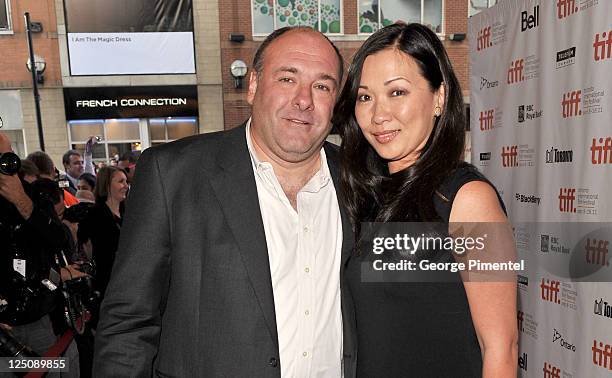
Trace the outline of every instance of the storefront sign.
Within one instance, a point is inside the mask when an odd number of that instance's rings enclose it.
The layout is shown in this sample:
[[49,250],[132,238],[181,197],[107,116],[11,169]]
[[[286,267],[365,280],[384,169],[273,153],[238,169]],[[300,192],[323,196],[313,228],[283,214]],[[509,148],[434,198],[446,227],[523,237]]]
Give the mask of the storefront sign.
[[131,118],[146,118],[165,117],[198,116],[197,86],[156,86],[154,87],[113,87],[91,88],[64,88],[64,97],[67,120],[88,119]]

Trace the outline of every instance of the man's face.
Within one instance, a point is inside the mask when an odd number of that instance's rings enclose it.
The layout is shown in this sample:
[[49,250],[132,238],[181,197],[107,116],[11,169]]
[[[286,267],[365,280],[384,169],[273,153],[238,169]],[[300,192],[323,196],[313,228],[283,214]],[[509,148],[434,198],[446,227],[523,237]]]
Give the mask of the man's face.
[[130,161],[128,160],[120,160],[117,165],[119,167],[125,170],[127,174],[127,177],[128,183],[132,183],[135,172],[136,166],[136,164],[128,162]]
[[286,162],[303,162],[318,152],[331,127],[330,121],[337,94],[340,79],[338,75],[340,63],[332,46],[317,32],[300,30],[288,32],[271,43],[265,51],[263,59],[263,70],[258,73],[252,72],[249,80],[248,101],[252,106],[252,133],[255,143],[269,158],[281,163]]
[[71,177],[78,178],[84,171],[84,163],[82,157],[79,155],[71,155],[69,159],[69,164],[64,166],[66,171]]

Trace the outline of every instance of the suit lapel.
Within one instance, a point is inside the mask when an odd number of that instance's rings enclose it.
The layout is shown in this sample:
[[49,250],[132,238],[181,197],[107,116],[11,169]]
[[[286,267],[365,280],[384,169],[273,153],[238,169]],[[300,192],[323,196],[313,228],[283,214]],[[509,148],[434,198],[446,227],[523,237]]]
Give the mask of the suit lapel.
[[[341,203],[340,198],[338,198],[340,214],[341,216],[343,236],[342,251],[342,266],[344,266],[351,254],[354,245],[353,230],[351,222],[345,207]],[[336,192],[337,196],[340,197],[341,188],[340,181],[340,170],[337,150],[327,142],[324,146],[330,171]]]
[[225,145],[221,147],[217,161],[220,169],[211,180],[211,184],[223,210],[227,222],[237,243],[245,267],[274,343],[278,346],[278,340],[273,293],[266,240],[252,165],[246,143],[245,129],[244,125],[228,132],[224,141]]
[[[343,351],[344,373],[345,378],[355,376],[356,362],[355,319],[354,308],[346,287],[344,278],[345,268],[354,248],[354,235],[352,225],[347,211],[338,197],[340,215],[341,215],[343,239],[342,246],[341,266],[340,271],[341,301],[343,324],[343,339],[344,347]],[[340,170],[338,152],[336,148],[326,142],[325,148],[328,164],[336,192],[337,196],[341,197]]]

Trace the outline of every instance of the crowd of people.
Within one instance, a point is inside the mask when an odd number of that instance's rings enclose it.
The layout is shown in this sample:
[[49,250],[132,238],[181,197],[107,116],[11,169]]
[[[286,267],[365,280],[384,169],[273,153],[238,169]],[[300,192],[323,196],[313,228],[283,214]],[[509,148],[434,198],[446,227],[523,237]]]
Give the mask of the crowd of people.
[[[95,357],[84,363],[84,374],[107,376],[403,377],[408,376],[515,377],[517,361],[516,282],[471,282],[455,271],[451,282],[438,282],[430,276],[419,282],[371,281],[363,280],[363,267],[372,261],[363,222],[438,222],[445,227],[440,235],[449,236],[452,222],[507,222],[503,203],[495,188],[475,167],[462,161],[465,121],[461,90],[440,38],[424,25],[397,23],[373,33],[354,56],[345,81],[343,56],[325,35],[306,27],[277,29],[262,42],[254,58],[247,96],[253,110],[247,123],[225,132],[198,135],[149,149],[138,160],[138,177],[132,178],[137,164],[131,156],[95,172],[86,148],[85,156],[69,150],[62,159],[65,176],[59,175],[50,158],[40,151],[25,158],[20,175],[34,193],[52,192],[53,219],[62,219],[66,237],[61,246],[69,257],[64,280],[94,274],[94,288],[103,300],[100,310],[94,309],[90,327],[95,330],[95,348],[81,340],[80,350]],[[442,263],[458,259],[453,250],[440,248],[416,260],[434,256]],[[25,220],[33,219],[32,206],[20,206],[21,199],[8,196]],[[342,145],[338,148],[325,141],[333,125],[340,131]],[[96,273],[86,273],[80,268],[83,261],[94,261]],[[0,195],[6,197],[8,178],[0,175]]]
[[[35,254],[39,255],[38,263],[28,264],[27,271],[39,271],[34,275],[24,274],[26,289],[39,290],[35,282],[42,277],[50,277],[50,270],[59,271],[60,283],[85,277],[90,278],[92,302],[87,303],[86,326],[64,354],[73,358],[72,376],[91,376],[93,353],[93,337],[99,315],[99,306],[109,280],[118,244],[121,225],[131,178],[135,172],[138,153],[129,152],[121,156],[117,165],[93,166],[91,148],[97,139],[91,137],[87,143],[84,156],[76,150],[69,150],[62,157],[63,171],[57,169],[51,157],[43,151],[36,151],[21,160],[21,166],[14,179],[19,178],[22,188],[33,201],[33,206],[40,206],[42,216],[48,224],[55,224],[55,228],[42,226],[29,228],[26,219],[25,228],[16,222],[16,230],[9,230],[9,226],[14,220],[7,217],[0,221],[0,231],[12,234],[2,242],[4,246],[11,241],[24,257],[19,259],[14,256],[6,256],[17,260],[30,261]],[[42,355],[53,346],[57,336],[66,331],[65,300],[63,296],[48,292],[44,304],[31,304],[21,309],[0,308],[0,328],[7,329],[36,354]],[[18,299],[24,293],[10,293],[16,286],[16,278],[5,274],[0,298]],[[10,151],[10,142],[5,135],[0,134],[2,152]],[[23,238],[39,240],[37,248],[22,242]],[[43,321],[28,322],[33,318],[42,316]],[[39,330],[46,337],[42,337],[31,329]],[[9,196],[3,205],[10,203]],[[17,187],[11,187],[13,195]],[[53,243],[46,239],[54,239]],[[61,258],[64,262],[58,264]]]

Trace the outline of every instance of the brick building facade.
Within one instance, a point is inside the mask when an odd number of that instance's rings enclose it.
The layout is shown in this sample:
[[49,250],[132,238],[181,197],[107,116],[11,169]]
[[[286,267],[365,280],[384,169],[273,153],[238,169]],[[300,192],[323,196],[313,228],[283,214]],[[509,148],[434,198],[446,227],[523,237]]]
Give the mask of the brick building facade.
[[29,56],[25,28],[24,13],[29,11],[32,22],[39,22],[42,26],[42,32],[32,34],[35,54],[45,59],[44,83],[39,85],[42,119],[43,125],[48,125],[45,135],[46,148],[49,153],[56,156],[64,152],[67,146],[64,135],[61,130],[64,126],[63,103],[61,93],[62,86],[59,53],[57,21],[54,0],[9,0],[5,9],[0,9],[8,15],[8,27],[0,31],[0,115],[5,123],[1,131],[8,132],[14,144],[14,148],[22,155],[39,149],[39,143],[32,86],[32,77],[26,66]]
[[[261,35],[253,35],[253,4],[263,0],[218,0],[219,6],[219,26],[223,91],[223,105],[225,117],[225,128],[233,128],[246,120],[250,113],[250,108],[246,100],[246,78],[242,88],[235,88],[234,81],[229,69],[232,62],[237,59],[243,60],[249,67],[250,71],[254,53],[265,36]],[[469,100],[468,56],[469,52],[467,39],[460,41],[449,41],[449,34],[467,33],[468,1],[458,0],[440,0],[442,16],[442,31],[438,33],[443,41],[462,87],[465,99]],[[358,30],[360,0],[341,0],[342,34],[327,35],[336,44],[345,60],[345,66],[349,64],[353,55],[367,37],[366,33],[361,35]],[[230,34],[244,35],[244,42],[231,42]],[[278,4],[283,0],[277,0]],[[300,0],[292,3],[300,3]]]
[[[319,16],[322,26],[335,33],[327,35],[338,46],[347,66],[354,53],[369,35],[363,32],[363,4],[384,3],[383,7],[405,6],[409,3],[415,4],[419,1],[380,0],[376,2],[365,0],[274,0],[193,0],[193,26],[195,49],[195,74],[72,76],[70,69],[65,5],[65,0],[8,0],[10,30],[3,30],[0,23],[0,115],[5,121],[4,132],[10,127],[11,138],[22,140],[15,147],[23,155],[39,149],[31,77],[25,66],[28,54],[22,13],[29,11],[33,21],[42,22],[43,31],[34,35],[35,52],[46,60],[45,82],[41,87],[41,109],[46,149],[60,168],[61,154],[74,145],[65,109],[65,89],[84,88],[95,92],[110,87],[126,88],[147,86],[152,87],[191,86],[197,89],[198,125],[196,132],[200,133],[232,128],[244,122],[250,114],[250,107],[246,101],[247,77],[243,80],[242,88],[235,88],[235,81],[230,72],[230,64],[237,59],[244,61],[250,70],[254,53],[267,32],[254,33],[254,12],[272,11],[270,5],[275,4],[287,7],[309,4],[311,8],[320,4],[337,4],[336,22],[323,26],[322,7]],[[469,101],[468,40],[450,41],[450,34],[467,33],[468,0],[427,0],[423,4],[435,4],[439,24],[436,29],[448,52],[462,87],[465,99]],[[19,113],[18,117],[2,115],[7,101]],[[244,41],[236,42],[230,40],[230,35],[242,36]],[[10,126],[5,122],[10,118]]]

